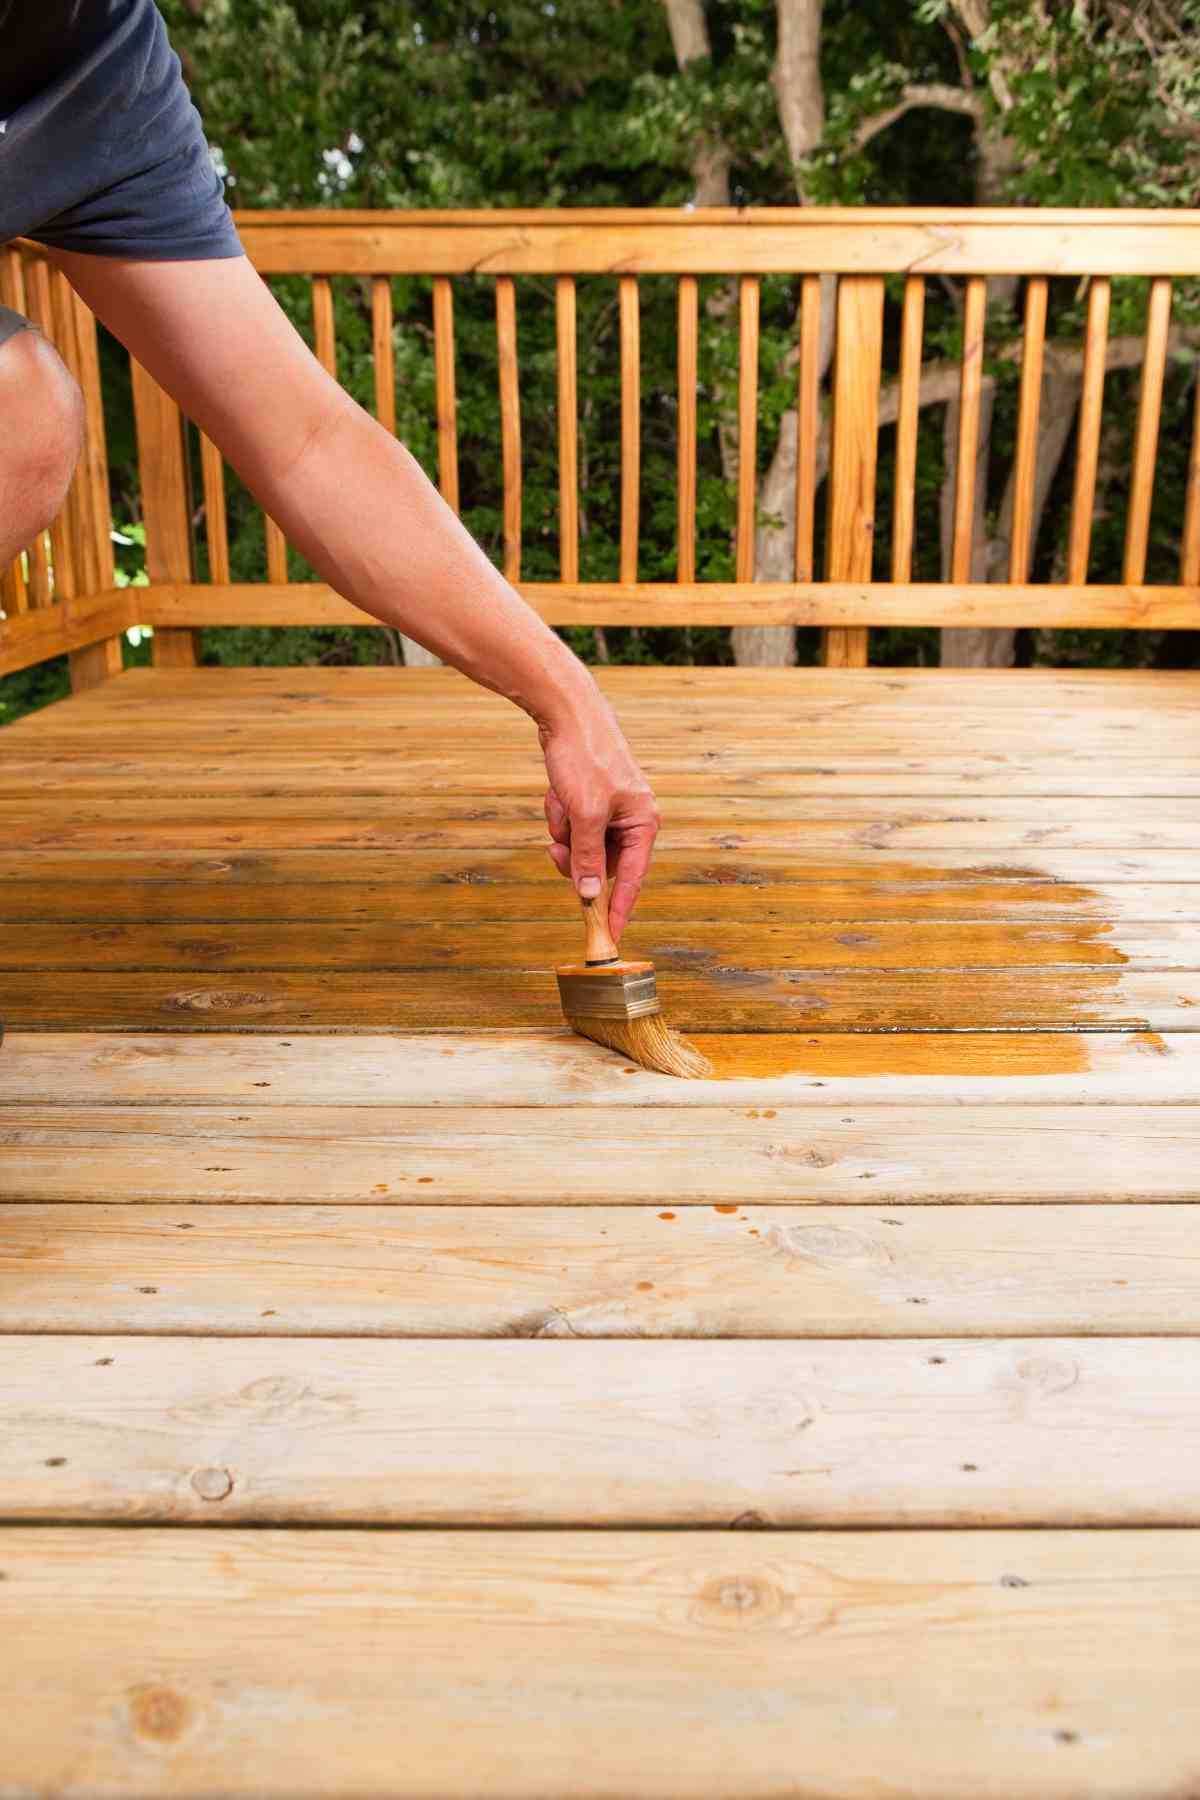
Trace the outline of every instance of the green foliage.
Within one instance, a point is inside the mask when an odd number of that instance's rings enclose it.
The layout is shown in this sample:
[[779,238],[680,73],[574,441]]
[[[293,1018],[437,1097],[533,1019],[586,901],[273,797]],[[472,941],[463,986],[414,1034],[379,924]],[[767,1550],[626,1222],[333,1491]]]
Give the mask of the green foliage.
[[[678,72],[661,0],[499,0],[491,9],[460,0],[165,0],[164,11],[235,207],[434,208],[677,206],[690,200],[697,147],[725,146],[734,201],[742,205],[818,204],[970,205],[977,189],[975,121],[960,111],[914,106],[871,133],[912,85],[971,86],[1004,150],[1004,196],[1015,203],[1067,206],[1187,205],[1200,172],[1200,0],[1145,6],[1133,0],[993,0],[990,31],[968,46],[954,0],[825,0],[822,46],[826,123],[820,147],[792,169],[770,79],[776,55],[775,0],[707,0],[712,58]],[[620,337],[613,281],[597,277],[578,281],[582,579],[614,579],[620,547]],[[503,559],[494,283],[485,276],[455,280],[460,492],[463,521],[498,565]],[[522,406],[523,580],[554,579],[559,571],[554,282],[528,276],[517,281]],[[642,451],[639,577],[667,581],[675,575],[675,284],[644,277],[641,286]],[[731,579],[735,498],[722,472],[717,420],[737,386],[737,310],[708,311],[720,281],[702,281],[696,569],[700,580]],[[438,478],[430,281],[406,276],[392,281],[398,434],[433,480]],[[206,661],[393,661],[397,639],[385,630],[209,630],[202,635]],[[1197,368],[1187,352],[1169,364],[1148,579],[1173,578]],[[1110,374],[1091,577],[1117,581],[1139,376],[1134,369]],[[763,280],[758,474],[769,466],[782,413],[793,403],[797,281],[781,275]],[[127,358],[101,333],[115,516],[122,519],[118,580],[140,579],[139,508]],[[1022,659],[1169,662],[1196,654],[1184,634],[1022,633]],[[580,655],[626,661],[729,660],[727,631],[565,631]],[[997,514],[1016,427],[1018,309],[989,316],[986,366],[996,385],[989,520]],[[334,281],[340,379],[365,407],[374,407],[369,283],[346,277]],[[941,578],[942,408],[921,417],[915,577]],[[233,580],[261,580],[266,570],[261,514],[232,474],[227,491]],[[955,359],[961,342],[960,287],[933,280],[927,285],[927,357]],[[1048,505],[1034,575],[1045,579],[1061,566],[1070,508],[1070,446]],[[0,681],[0,718],[9,718],[66,690],[63,664]],[[1082,286],[1066,280],[1051,284],[1050,337],[1079,343],[1087,304]],[[935,632],[876,631],[872,655],[886,661],[936,661]],[[888,570],[894,432],[881,434],[876,570]],[[1111,334],[1143,331],[1147,282],[1114,282]],[[294,277],[271,282],[288,315],[311,342],[309,283]],[[884,379],[896,372],[902,279],[888,281]],[[1200,315],[1196,284],[1177,284],[1174,319],[1192,324]],[[203,506],[196,504],[197,572],[207,574]],[[291,577],[310,574],[293,551]],[[194,494],[203,493],[194,444]]]

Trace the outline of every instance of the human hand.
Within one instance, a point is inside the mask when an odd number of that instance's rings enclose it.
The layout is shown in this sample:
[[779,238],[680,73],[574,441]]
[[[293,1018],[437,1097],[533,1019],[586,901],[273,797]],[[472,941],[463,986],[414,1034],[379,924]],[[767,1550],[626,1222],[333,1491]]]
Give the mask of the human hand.
[[576,712],[552,726],[538,727],[550,784],[545,799],[545,812],[552,840],[549,853],[560,874],[572,880],[581,899],[595,899],[607,874],[615,877],[609,904],[609,926],[616,941],[632,911],[652,856],[660,821],[653,794],[608,704],[600,700],[597,706]]

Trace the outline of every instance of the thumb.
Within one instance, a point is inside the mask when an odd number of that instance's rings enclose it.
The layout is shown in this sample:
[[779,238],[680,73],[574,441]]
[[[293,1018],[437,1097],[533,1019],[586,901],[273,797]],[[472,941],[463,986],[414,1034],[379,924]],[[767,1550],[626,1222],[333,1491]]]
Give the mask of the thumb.
[[571,878],[581,899],[588,900],[595,899],[600,893],[604,883],[606,868],[605,830],[607,822],[604,817],[574,814],[571,819]]

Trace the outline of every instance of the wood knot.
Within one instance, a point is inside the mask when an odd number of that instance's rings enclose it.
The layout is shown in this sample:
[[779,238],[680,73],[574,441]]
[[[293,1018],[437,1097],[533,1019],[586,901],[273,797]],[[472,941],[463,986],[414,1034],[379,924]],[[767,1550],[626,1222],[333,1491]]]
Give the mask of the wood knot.
[[170,1743],[178,1739],[188,1721],[189,1707],[185,1698],[170,1688],[152,1685],[134,1689],[130,1696],[131,1723],[138,1736],[160,1743]]
[[268,994],[247,990],[184,990],[165,996],[163,1004],[173,1009],[208,1011],[259,1010],[273,1006],[277,1003]]
[[191,1475],[191,1486],[200,1498],[209,1502],[216,1502],[225,1499],[233,1490],[233,1478],[227,1469],[214,1467],[197,1470]]
[[741,1631],[769,1626],[784,1608],[784,1597],[773,1584],[757,1575],[738,1572],[718,1574],[705,1583],[698,1596],[700,1614],[708,1625],[721,1629]]

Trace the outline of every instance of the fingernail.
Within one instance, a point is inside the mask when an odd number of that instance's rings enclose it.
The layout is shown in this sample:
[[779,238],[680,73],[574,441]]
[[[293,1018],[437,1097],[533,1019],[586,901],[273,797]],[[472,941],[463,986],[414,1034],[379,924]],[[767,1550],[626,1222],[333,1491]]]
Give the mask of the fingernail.
[[578,883],[578,891],[581,898],[587,900],[595,899],[600,894],[601,886],[599,878],[595,876],[583,876]]

